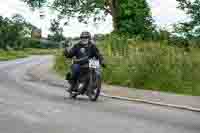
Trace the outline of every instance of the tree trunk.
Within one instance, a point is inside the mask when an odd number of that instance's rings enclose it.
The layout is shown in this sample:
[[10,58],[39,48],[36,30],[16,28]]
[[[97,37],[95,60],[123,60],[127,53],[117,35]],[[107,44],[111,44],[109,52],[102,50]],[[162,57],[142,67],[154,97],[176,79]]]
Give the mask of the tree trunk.
[[113,20],[113,24],[114,32],[118,31],[119,30],[118,19],[118,18],[120,14],[118,13],[120,13],[119,0],[109,0],[109,4],[111,11],[112,18]]

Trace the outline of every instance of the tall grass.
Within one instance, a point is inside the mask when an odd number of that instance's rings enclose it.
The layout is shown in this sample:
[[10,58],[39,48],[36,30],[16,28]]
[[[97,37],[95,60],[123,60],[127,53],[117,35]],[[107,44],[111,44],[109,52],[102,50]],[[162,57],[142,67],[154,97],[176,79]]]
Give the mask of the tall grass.
[[109,64],[107,69],[104,70],[104,80],[106,83],[138,88],[156,90],[163,91],[180,93],[185,94],[200,95],[200,60],[200,56],[199,49],[191,48],[191,53],[186,53],[183,49],[171,46],[164,44],[152,42],[145,42],[133,40],[126,40],[121,38],[115,37],[108,37],[102,44],[101,48],[106,56],[107,62]]

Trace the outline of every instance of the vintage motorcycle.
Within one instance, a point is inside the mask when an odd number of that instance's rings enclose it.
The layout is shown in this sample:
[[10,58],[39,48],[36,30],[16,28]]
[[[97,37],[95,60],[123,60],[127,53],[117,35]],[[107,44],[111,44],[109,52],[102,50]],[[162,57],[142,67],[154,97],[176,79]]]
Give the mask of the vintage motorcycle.
[[98,59],[94,58],[90,59],[89,58],[88,69],[81,71],[80,75],[72,91],[69,91],[69,97],[75,99],[79,95],[87,95],[91,101],[96,101],[98,98],[100,94],[101,90],[101,68],[100,61]]

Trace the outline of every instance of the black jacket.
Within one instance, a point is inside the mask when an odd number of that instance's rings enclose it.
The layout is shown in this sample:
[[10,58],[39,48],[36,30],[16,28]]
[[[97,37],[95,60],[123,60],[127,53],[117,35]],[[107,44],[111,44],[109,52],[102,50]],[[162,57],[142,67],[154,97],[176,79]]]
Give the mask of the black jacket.
[[[65,50],[64,53],[64,54],[66,58],[71,58],[76,57],[76,59],[80,59],[86,57],[90,58],[89,59],[95,57],[100,60],[101,65],[103,61],[103,58],[96,46],[90,41],[88,46],[85,46],[80,43],[80,42],[76,44],[72,47],[70,51]],[[80,63],[82,64],[87,63],[88,60],[86,62]]]

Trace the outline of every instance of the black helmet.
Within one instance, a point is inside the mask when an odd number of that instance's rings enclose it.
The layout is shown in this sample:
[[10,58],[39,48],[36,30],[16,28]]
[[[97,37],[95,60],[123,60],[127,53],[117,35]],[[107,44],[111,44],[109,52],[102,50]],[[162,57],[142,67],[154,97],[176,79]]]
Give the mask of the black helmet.
[[80,38],[86,38],[91,39],[91,33],[87,31],[85,31],[81,33]]

